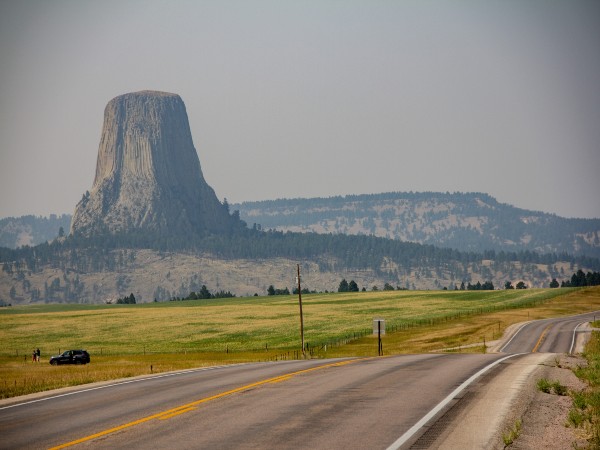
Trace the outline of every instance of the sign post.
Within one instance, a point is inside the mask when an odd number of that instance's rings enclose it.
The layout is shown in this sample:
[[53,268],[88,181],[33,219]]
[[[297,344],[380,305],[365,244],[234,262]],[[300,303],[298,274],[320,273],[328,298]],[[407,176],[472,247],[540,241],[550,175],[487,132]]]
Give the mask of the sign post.
[[373,321],[373,333],[377,335],[378,337],[378,356],[383,356],[383,351],[381,335],[385,335],[385,319],[379,318],[374,318]]

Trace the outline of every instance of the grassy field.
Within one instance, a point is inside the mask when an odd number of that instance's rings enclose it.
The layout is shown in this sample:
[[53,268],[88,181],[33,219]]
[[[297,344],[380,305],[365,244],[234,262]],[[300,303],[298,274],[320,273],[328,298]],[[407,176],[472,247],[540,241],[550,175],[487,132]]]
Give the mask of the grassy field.
[[[130,305],[48,305],[0,308],[0,338],[3,345],[0,351],[0,398],[57,387],[206,365],[299,357],[300,342],[298,301],[296,296],[277,296]],[[305,336],[313,357],[354,356],[377,356],[376,338],[372,334],[372,319],[379,316],[386,320],[384,354],[423,352],[455,347],[465,352],[469,344],[497,339],[508,325],[530,319],[570,314],[600,309],[600,289],[543,289],[488,291],[397,291],[338,294],[317,294],[303,296]],[[92,364],[80,367],[51,367],[47,362],[50,355],[69,348],[85,348],[91,353]],[[31,363],[31,350],[38,347],[42,350],[42,364]],[[468,351],[484,351],[475,347]]]

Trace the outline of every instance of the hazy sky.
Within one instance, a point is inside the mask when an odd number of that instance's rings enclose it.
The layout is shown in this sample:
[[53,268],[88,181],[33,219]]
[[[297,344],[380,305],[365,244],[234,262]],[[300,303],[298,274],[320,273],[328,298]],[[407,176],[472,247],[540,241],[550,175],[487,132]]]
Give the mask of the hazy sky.
[[178,93],[186,105],[194,141],[205,177],[220,199],[229,202],[401,191],[485,192],[505,203],[568,217],[600,217],[600,2],[575,0],[419,1],[171,1],[54,1],[0,0],[0,217],[29,214],[72,213],[78,200],[93,182],[104,108],[109,100],[124,93],[149,89]]

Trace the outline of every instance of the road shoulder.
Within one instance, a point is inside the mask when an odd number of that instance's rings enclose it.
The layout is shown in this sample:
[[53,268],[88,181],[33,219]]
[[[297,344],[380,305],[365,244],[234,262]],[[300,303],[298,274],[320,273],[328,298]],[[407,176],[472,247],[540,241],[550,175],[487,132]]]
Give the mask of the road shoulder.
[[463,405],[453,419],[451,424],[431,448],[444,449],[456,449],[460,448],[479,449],[488,449],[503,448],[502,433],[507,423],[512,425],[531,400],[529,395],[532,391],[531,383],[541,365],[547,364],[551,357],[547,354],[529,354],[514,358],[510,358],[502,363],[499,371],[495,371],[482,378],[472,386],[468,397],[464,399],[468,402],[468,406]]
[[[585,448],[588,444],[582,437],[579,430],[567,426],[568,420],[568,413],[572,405],[572,399],[569,395],[561,396],[551,393],[541,392],[536,386],[539,379],[544,378],[552,382],[558,381],[562,385],[567,387],[569,391],[580,391],[586,387],[585,383],[578,379],[571,369],[577,366],[586,364],[582,357],[562,354],[552,355],[549,363],[539,367],[530,382],[526,395],[529,400],[516,409],[522,421],[522,431],[510,448],[515,450],[550,449]],[[511,425],[508,419],[504,424],[504,430],[508,429]]]
[[[428,439],[427,448],[444,450],[467,449],[506,449],[503,436],[513,429],[518,420],[521,424],[520,434],[508,448],[517,450],[552,449],[573,448],[573,442],[580,446],[585,443],[573,428],[566,427],[568,412],[572,403],[570,396],[562,396],[540,392],[537,388],[537,381],[541,378],[559,382],[570,390],[581,390],[586,386],[573,373],[570,368],[586,363],[581,357],[558,354],[547,354],[533,353],[504,361],[499,369],[483,377],[470,388],[468,393],[447,413],[452,417],[444,424],[443,431],[438,430],[434,440]],[[417,443],[412,449],[421,448]]]

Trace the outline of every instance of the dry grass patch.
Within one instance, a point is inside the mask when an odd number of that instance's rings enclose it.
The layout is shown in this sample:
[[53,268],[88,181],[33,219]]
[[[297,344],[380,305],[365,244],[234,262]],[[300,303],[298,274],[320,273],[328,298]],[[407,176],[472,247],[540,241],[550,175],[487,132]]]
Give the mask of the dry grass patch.
[[[525,321],[557,317],[600,310],[600,287],[567,291],[545,303],[541,303],[533,307],[512,309],[485,314],[464,316],[458,319],[425,324],[415,328],[402,329],[388,334],[383,338],[384,354],[423,353],[441,351],[472,352],[484,352],[483,342],[489,343],[500,338],[508,326]],[[331,357],[347,355],[366,356],[377,356],[377,336],[369,335],[339,347],[328,347],[326,354]]]
[[193,353],[114,356],[94,356],[91,363],[87,365],[70,365],[52,366],[48,364],[47,360],[37,363],[13,357],[0,357],[0,399],[71,386],[133,377],[203,367],[250,362],[265,360],[279,359],[283,356],[275,351],[267,351],[259,353]]
[[[4,344],[0,353],[0,398],[71,385],[217,364],[299,357],[300,340],[297,296],[284,296],[127,305],[44,305],[0,309],[0,339]],[[377,356],[377,343],[371,329],[373,317],[385,317],[387,334],[384,338],[384,354],[436,352],[445,348],[460,347],[460,351],[483,351],[482,347],[467,347],[473,344],[498,338],[507,326],[530,319],[553,317],[600,309],[600,288],[582,289],[541,289],[522,291],[455,292],[433,291],[402,291],[309,295],[303,296],[305,336],[314,357],[337,356]],[[69,348],[85,348],[91,353],[92,363],[86,366],[52,367],[47,363],[49,356]],[[42,350],[42,364],[31,363],[31,350],[38,347]]]

